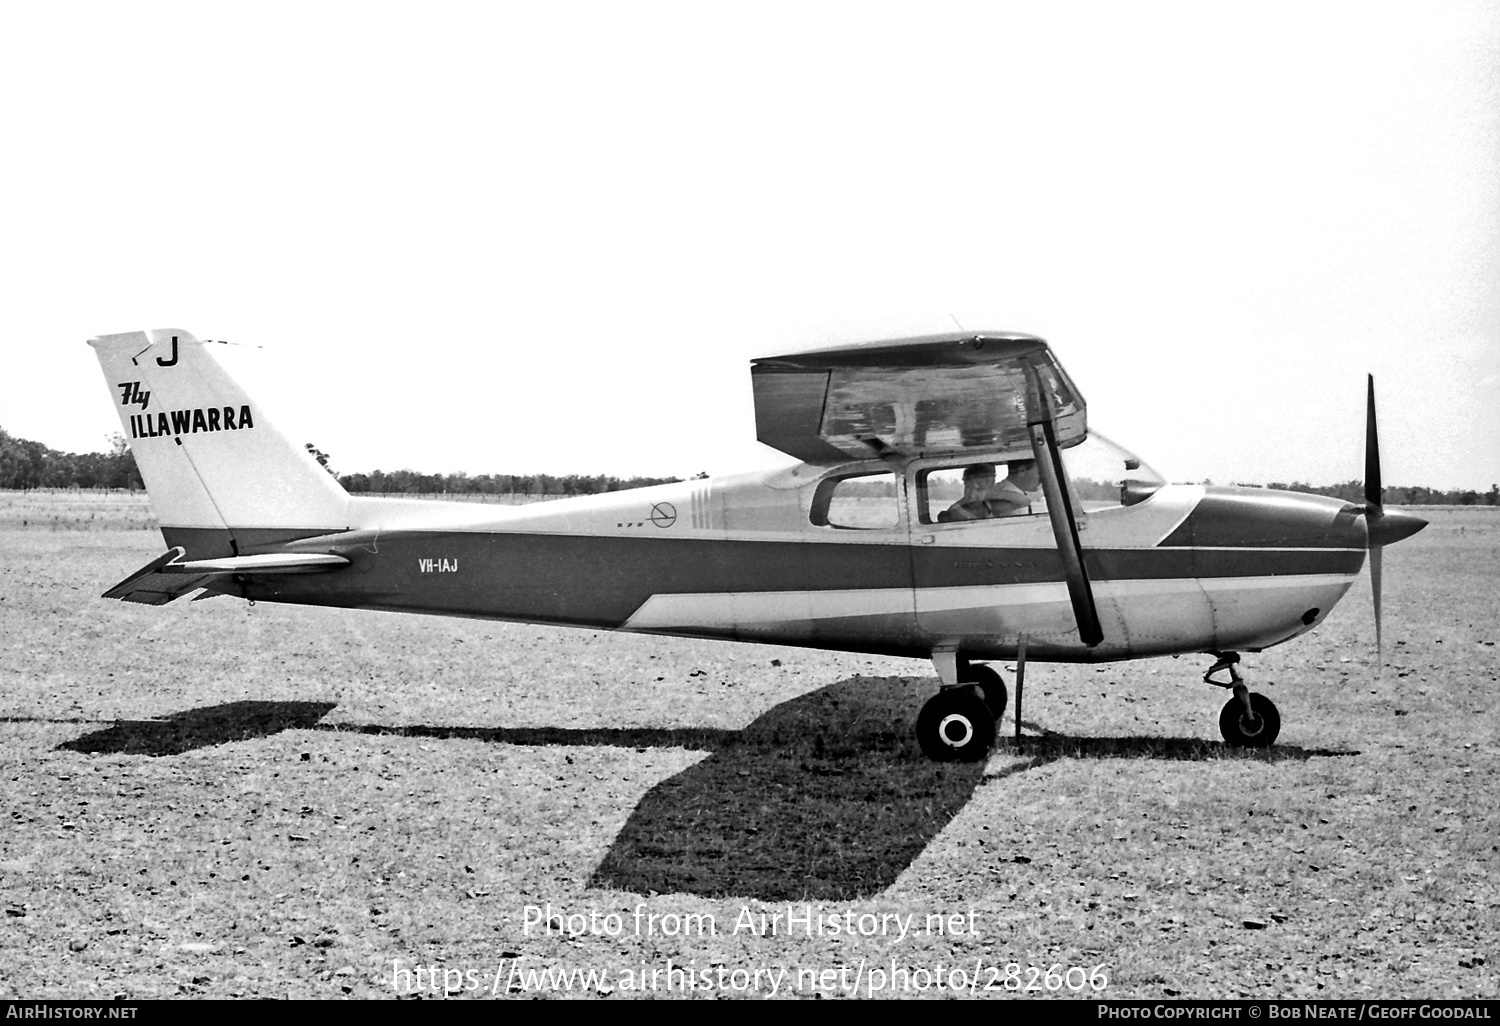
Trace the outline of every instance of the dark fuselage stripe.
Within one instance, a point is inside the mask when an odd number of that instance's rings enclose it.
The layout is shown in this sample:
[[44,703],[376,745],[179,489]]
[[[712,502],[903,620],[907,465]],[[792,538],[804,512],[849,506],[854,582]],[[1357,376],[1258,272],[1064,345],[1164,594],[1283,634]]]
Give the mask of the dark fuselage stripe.
[[[349,568],[322,575],[260,579],[244,582],[246,597],[313,604],[371,606],[597,626],[617,626],[654,594],[819,591],[841,589],[891,589],[996,586],[1064,581],[1058,553],[1049,549],[952,548],[730,540],[458,532],[381,532],[376,552],[354,545],[331,548],[352,561]],[[1363,563],[1364,550],[1084,549],[1090,579],[1097,581],[1355,574]]]

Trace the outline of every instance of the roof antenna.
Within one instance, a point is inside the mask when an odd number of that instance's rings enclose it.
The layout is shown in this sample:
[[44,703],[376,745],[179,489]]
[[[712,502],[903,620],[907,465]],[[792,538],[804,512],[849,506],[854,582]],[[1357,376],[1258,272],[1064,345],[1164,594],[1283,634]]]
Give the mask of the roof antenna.
[[957,318],[957,317],[950,312],[950,319],[952,319],[961,332],[965,332],[966,330]]

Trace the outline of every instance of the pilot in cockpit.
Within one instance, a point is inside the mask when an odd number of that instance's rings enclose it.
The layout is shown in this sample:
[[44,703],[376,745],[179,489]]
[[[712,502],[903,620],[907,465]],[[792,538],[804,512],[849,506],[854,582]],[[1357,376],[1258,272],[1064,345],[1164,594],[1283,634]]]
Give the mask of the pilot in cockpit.
[[990,464],[977,464],[969,466],[963,474],[964,496],[950,508],[939,514],[939,522],[954,522],[1002,517],[1030,513],[1032,505],[1032,494],[1040,488],[1040,477],[1034,460],[1017,460],[1008,465],[1009,475],[997,484],[995,480],[995,467]]

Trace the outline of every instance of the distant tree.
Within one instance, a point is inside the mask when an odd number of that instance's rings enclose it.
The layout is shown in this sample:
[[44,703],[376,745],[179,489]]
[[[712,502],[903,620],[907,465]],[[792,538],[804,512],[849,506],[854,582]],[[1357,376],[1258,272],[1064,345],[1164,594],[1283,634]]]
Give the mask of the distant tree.
[[50,450],[39,442],[27,440],[19,440],[19,449],[20,457],[18,465],[19,471],[18,480],[15,486],[23,490],[38,488],[43,485]]
[[43,448],[44,457],[40,465],[40,485],[49,488],[64,488],[77,484],[80,476],[79,458],[75,454],[54,452]]
[[13,488],[17,486],[12,482],[19,475],[20,453],[18,441],[0,428],[0,488]]
[[333,469],[330,465],[330,458],[327,454],[310,442],[304,444],[307,450],[329,474],[333,475],[337,479],[339,475]]
[[118,431],[106,436],[109,447],[109,451],[101,468],[99,485],[103,487],[133,490],[139,490],[144,488],[134,456],[124,435]]

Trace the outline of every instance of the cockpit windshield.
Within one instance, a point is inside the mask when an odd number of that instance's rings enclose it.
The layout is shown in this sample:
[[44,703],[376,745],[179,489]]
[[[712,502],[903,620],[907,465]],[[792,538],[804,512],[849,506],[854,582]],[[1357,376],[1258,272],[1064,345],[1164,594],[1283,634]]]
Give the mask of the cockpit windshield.
[[1084,441],[1063,451],[1062,456],[1068,476],[1079,499],[1089,510],[1123,505],[1128,506],[1144,500],[1165,484],[1165,480],[1152,468],[1132,453],[1092,429]]

